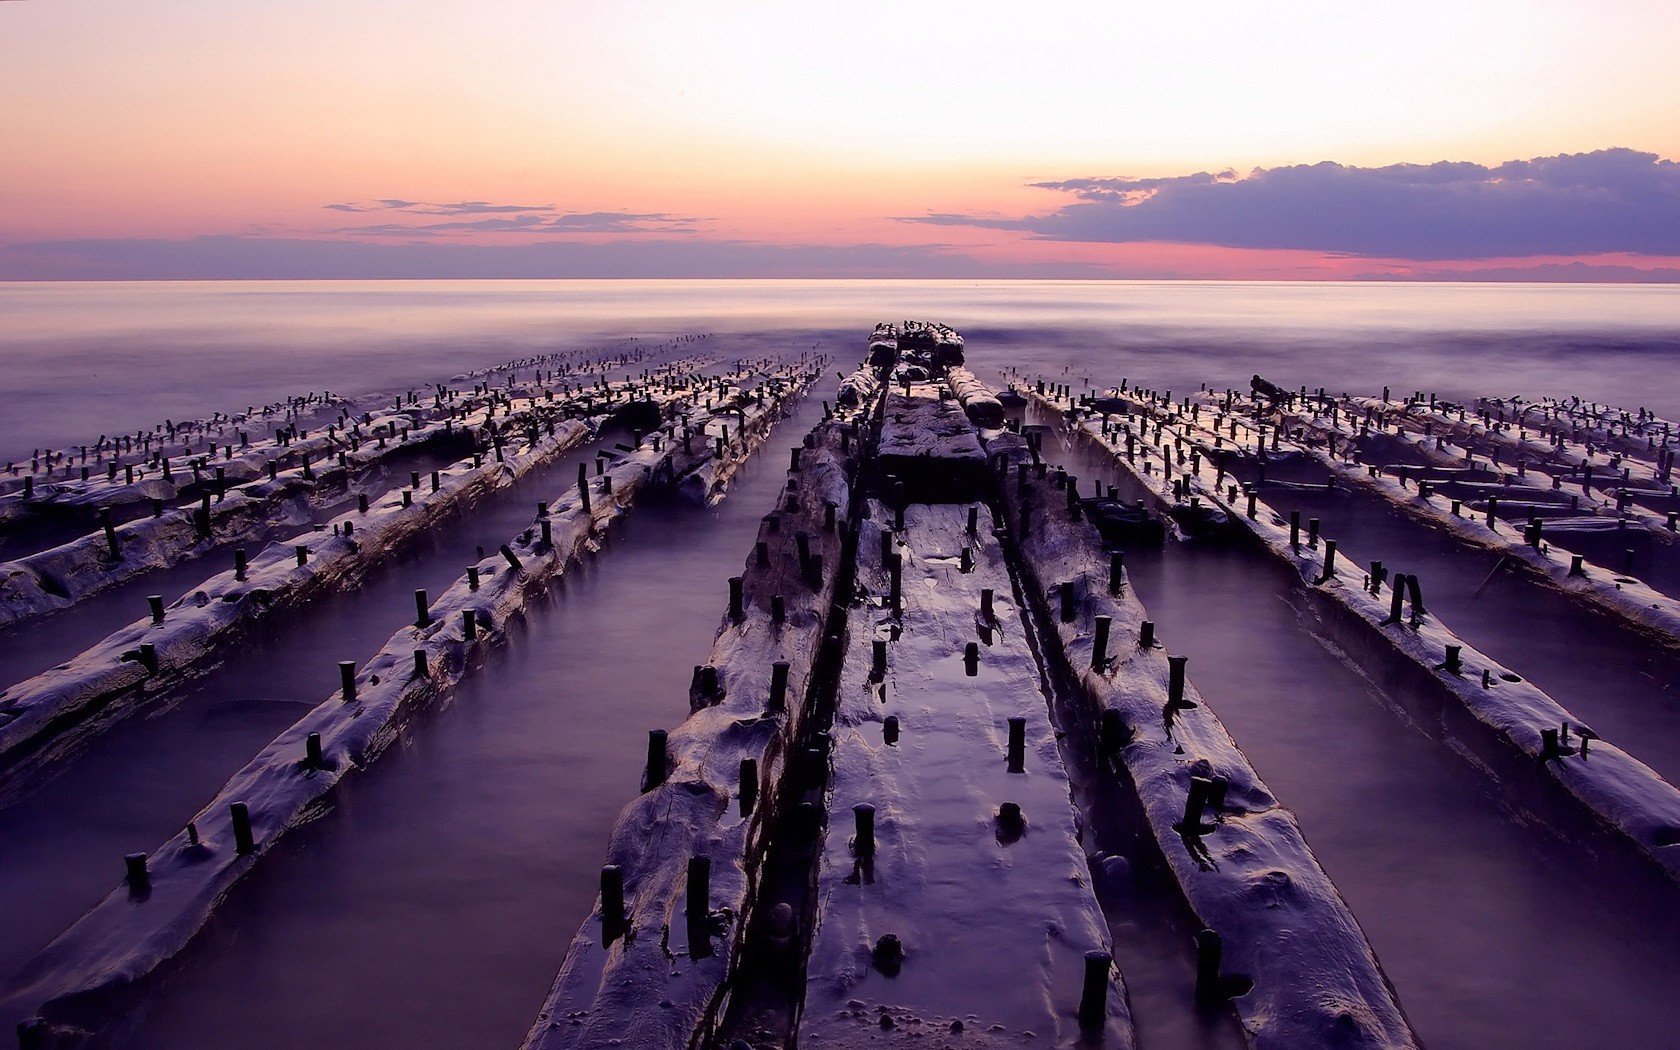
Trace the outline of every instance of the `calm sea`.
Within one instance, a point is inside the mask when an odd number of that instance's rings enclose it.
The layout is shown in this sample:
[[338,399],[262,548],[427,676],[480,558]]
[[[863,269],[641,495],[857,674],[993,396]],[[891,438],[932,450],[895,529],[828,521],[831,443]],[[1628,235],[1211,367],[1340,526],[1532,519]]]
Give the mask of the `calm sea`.
[[1452,396],[1480,393],[1573,394],[1680,415],[1680,287],[1330,283],[763,281],[402,281],[396,282],[0,283],[0,458],[25,455],[35,446],[90,442],[99,435],[324,388],[351,394],[401,388],[528,354],[709,331],[732,349],[821,345],[848,363],[875,320],[925,316],[950,323],[968,335],[972,362],[984,372],[1007,365],[1086,377],[1105,385],[1123,376],[1159,389],[1242,384],[1256,371],[1282,384],[1339,390],[1424,389]]

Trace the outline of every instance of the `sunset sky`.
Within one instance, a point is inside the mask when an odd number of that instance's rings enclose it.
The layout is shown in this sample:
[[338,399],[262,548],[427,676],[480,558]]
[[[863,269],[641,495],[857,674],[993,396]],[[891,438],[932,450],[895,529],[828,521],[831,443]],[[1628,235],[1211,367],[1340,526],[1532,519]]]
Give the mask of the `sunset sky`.
[[0,0],[0,279],[166,277],[590,276],[1046,276],[1272,278],[1465,275],[1509,279],[1680,279],[1680,3],[1669,0],[1121,4],[765,3],[388,0]]

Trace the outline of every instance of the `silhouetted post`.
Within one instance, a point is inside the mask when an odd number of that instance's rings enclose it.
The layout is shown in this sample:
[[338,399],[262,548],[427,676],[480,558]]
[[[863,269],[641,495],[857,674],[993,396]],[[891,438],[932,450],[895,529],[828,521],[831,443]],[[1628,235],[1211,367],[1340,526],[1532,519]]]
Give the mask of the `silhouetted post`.
[[1388,621],[1397,623],[1401,621],[1407,575],[1403,573],[1396,573],[1393,580],[1390,613]]
[[854,851],[858,857],[869,857],[875,854],[875,807],[867,803],[859,803],[853,807],[855,823]]
[[1099,950],[1086,951],[1078,1019],[1081,1027],[1089,1030],[1102,1028],[1106,1019],[1106,1006],[1112,957],[1108,952]]
[[1168,656],[1169,669],[1168,708],[1179,708],[1195,706],[1186,702],[1184,698],[1187,656]]
[[659,729],[649,731],[646,766],[644,781],[644,790],[650,790],[664,783],[667,775],[667,731]]
[[136,892],[142,892],[149,888],[149,873],[147,865],[148,859],[147,854],[140,852],[127,854],[124,859],[125,863],[125,879],[130,889]]
[[745,756],[740,762],[738,776],[739,805],[742,815],[748,815],[754,810],[759,787],[757,759]]
[[1221,978],[1222,958],[1222,938],[1215,931],[1204,929],[1196,935],[1196,996],[1205,1003],[1224,998]]
[[610,864],[602,867],[600,876],[603,940],[609,944],[625,932],[626,923],[625,900],[625,884],[623,872],[619,866]]
[[1007,720],[1008,727],[1006,767],[1010,773],[1020,773],[1024,771],[1025,721],[1024,717],[1012,717]]
[[106,538],[110,559],[116,560],[121,558],[119,542],[109,508],[101,507],[99,511],[99,519]]
[[230,818],[235,839],[236,853],[240,855],[246,855],[254,852],[255,843],[248,806],[243,802],[235,802],[230,805]]
[[705,918],[709,912],[709,896],[710,858],[703,855],[693,855],[689,860],[687,868],[687,889],[686,912],[687,918],[691,921]]
[[1103,671],[1107,663],[1107,653],[1111,623],[1111,617],[1104,615],[1095,616],[1093,647],[1091,662],[1091,668],[1096,671]]

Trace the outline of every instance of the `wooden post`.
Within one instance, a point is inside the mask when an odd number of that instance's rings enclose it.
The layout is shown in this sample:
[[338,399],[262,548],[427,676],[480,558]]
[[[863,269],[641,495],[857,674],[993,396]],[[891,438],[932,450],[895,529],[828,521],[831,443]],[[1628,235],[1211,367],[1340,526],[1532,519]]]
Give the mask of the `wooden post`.
[[247,804],[243,802],[235,802],[230,805],[230,817],[235,840],[237,855],[247,855],[255,851],[255,841]]
[[602,906],[603,941],[608,945],[626,932],[625,883],[623,871],[619,866],[610,864],[602,867],[600,879]]
[[860,857],[872,857],[875,852],[875,807],[867,803],[859,803],[853,807],[855,822],[854,853]]
[[741,814],[745,816],[751,814],[755,808],[759,787],[758,763],[756,759],[751,757],[743,757],[740,762],[738,777],[739,805]]
[[647,748],[647,757],[643,790],[647,791],[657,787],[664,783],[667,775],[667,731],[660,729],[650,730]]
[[785,661],[775,661],[772,665],[769,705],[769,709],[773,711],[783,711],[786,706],[786,698],[790,665]]
[[1110,971],[1112,960],[1110,953],[1100,950],[1086,951],[1078,1019],[1081,1027],[1088,1030],[1100,1029],[1105,1025]]
[[710,858],[703,855],[690,856],[687,869],[686,915],[691,922],[705,918],[709,913],[709,896]]
[[1094,627],[1093,649],[1091,659],[1091,669],[1100,672],[1105,669],[1107,662],[1107,653],[1111,623],[1111,617],[1104,615],[1095,616]]

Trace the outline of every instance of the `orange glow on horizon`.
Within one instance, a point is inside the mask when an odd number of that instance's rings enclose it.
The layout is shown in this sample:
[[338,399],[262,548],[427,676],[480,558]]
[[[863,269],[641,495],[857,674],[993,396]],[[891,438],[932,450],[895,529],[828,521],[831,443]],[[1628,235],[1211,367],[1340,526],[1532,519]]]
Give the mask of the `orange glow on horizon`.
[[[1428,0],[1403,12],[1287,2],[1263,14],[1233,0],[1218,18],[1164,10],[1122,13],[1093,0],[1001,15],[938,2],[914,8],[869,0],[845,9],[721,8],[690,0],[633,9],[592,1],[513,0],[488,7],[444,0],[423,10],[386,0],[347,5],[307,0],[279,8],[185,0],[163,19],[151,4],[110,0],[92,17],[68,4],[0,4],[0,125],[11,148],[0,154],[0,245],[74,239],[236,236],[401,241],[408,234],[354,230],[418,217],[329,211],[328,204],[380,200],[520,202],[572,213],[666,214],[692,220],[683,236],[789,245],[948,245],[982,260],[1211,276],[1349,274],[1405,267],[1405,261],[1163,243],[1095,244],[898,221],[935,212],[1014,217],[1050,212],[1070,200],[1028,183],[1088,176],[1167,176],[1326,161],[1368,166],[1449,159],[1484,163],[1623,145],[1680,157],[1680,96],[1667,88],[1667,57],[1680,40],[1680,8],[1646,0],[1616,0],[1588,11],[1564,0],[1539,0],[1519,13],[1500,3]],[[446,232],[452,243],[493,245],[595,235],[460,230]],[[1668,266],[1666,256],[1629,256],[1628,266]]]

